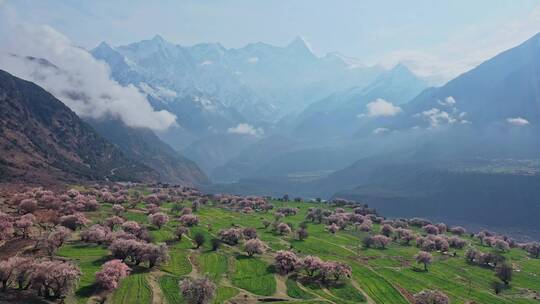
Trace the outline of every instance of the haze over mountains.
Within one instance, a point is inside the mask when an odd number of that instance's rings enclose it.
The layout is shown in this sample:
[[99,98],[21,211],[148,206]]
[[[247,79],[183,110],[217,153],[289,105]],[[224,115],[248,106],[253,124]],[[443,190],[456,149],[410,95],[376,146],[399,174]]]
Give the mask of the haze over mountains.
[[[193,141],[188,146],[174,145],[175,132],[160,135],[199,163],[215,182],[227,182],[213,186],[212,190],[277,195],[285,192],[311,197],[336,195],[374,203],[386,213],[398,216],[413,208],[416,215],[436,217],[443,213],[450,221],[471,223],[486,209],[495,217],[513,214],[507,221],[483,220],[484,224],[523,228],[521,221],[540,211],[535,202],[539,149],[537,124],[540,112],[539,69],[540,39],[538,35],[519,46],[503,53],[438,88],[428,88],[428,83],[400,64],[389,70],[378,67],[367,67],[334,54],[317,58],[300,38],[283,48],[256,43],[241,49],[226,49],[216,44],[206,44],[189,47],[174,46],[159,37],[126,46],[113,48],[103,44],[93,51],[93,55],[112,64],[113,78],[139,86],[143,91],[148,85],[155,91],[174,91],[174,97],[157,97],[154,104],[176,114],[196,117],[206,112],[220,113],[206,125],[180,124]],[[145,70],[144,65],[161,66],[165,71],[167,64],[183,69],[182,79],[170,79],[165,72]],[[191,94],[191,103],[201,103],[198,112],[174,107]],[[112,58],[120,58],[130,72],[119,72]],[[529,224],[524,228],[538,231],[539,225]],[[233,128],[237,124],[246,124],[246,128]],[[203,104],[196,96],[206,96]]]
[[[334,53],[316,56],[302,38],[298,38],[282,48],[259,42],[236,49],[228,49],[215,42],[183,47],[167,41],[159,36],[124,46],[111,46],[104,42],[89,52],[94,58],[107,64],[113,81],[125,88],[134,89],[146,99],[156,113],[175,115],[175,122],[167,128],[143,128],[126,124],[119,116],[82,117],[101,140],[114,144],[114,154],[150,169],[147,178],[175,183],[203,184],[206,191],[280,196],[286,193],[312,198],[345,197],[373,204],[384,213],[392,216],[419,215],[462,224],[485,224],[537,234],[540,226],[532,217],[540,211],[535,199],[538,195],[538,171],[540,167],[540,145],[537,126],[540,115],[540,36],[536,35],[521,45],[507,51],[439,87],[429,87],[429,82],[414,74],[402,63],[389,69],[363,65],[357,60]],[[55,62],[30,60],[34,72],[45,68],[43,63],[56,67]],[[104,165],[102,171],[83,174],[110,178],[112,167]],[[488,209],[491,217],[480,217]],[[47,83],[38,77],[32,81]],[[494,219],[513,214],[503,220]]]

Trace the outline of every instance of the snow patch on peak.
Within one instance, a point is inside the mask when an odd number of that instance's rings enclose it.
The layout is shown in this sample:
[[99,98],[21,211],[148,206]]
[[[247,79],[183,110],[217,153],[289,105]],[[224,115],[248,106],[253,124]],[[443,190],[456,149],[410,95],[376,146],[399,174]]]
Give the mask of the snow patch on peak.
[[301,52],[306,53],[313,55],[314,53],[310,45],[305,38],[301,36],[297,36],[292,42],[288,44],[287,49],[297,52]]

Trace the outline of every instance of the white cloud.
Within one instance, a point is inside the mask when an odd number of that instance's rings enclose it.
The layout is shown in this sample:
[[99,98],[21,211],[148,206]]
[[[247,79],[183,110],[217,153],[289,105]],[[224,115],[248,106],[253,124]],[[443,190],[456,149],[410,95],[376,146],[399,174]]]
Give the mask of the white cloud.
[[528,120],[521,117],[518,117],[514,118],[508,118],[507,121],[509,124],[517,126],[525,126],[530,124],[530,122]]
[[451,96],[447,96],[444,101],[439,100],[438,103],[441,105],[451,107],[455,106],[456,102],[456,100]]
[[424,111],[419,115],[428,121],[431,127],[435,128],[441,125],[450,124],[452,124],[456,122],[456,120],[452,115],[445,111],[441,111],[440,109],[436,108],[432,108],[432,109]]
[[213,64],[213,62],[209,60],[206,60],[200,63],[201,66],[205,66]]
[[148,83],[140,82],[138,86],[144,93],[155,98],[164,99],[168,99],[175,98],[179,95],[174,91],[169,89],[161,86],[153,87],[147,84]]
[[[0,36],[2,40],[0,47],[0,68],[21,78],[34,82],[51,93],[79,115],[84,117],[99,118],[106,116],[112,116],[120,119],[129,126],[136,127],[146,127],[154,129],[165,129],[174,124],[176,119],[175,115],[163,110],[155,111],[141,92],[134,85],[123,86],[110,78],[110,72],[107,65],[94,59],[90,53],[83,49],[72,45],[71,41],[65,36],[49,26],[37,26],[21,22],[12,14],[0,13]],[[26,56],[45,59],[54,65],[44,65],[36,60],[28,60]]]
[[261,128],[256,128],[246,123],[241,123],[236,126],[237,127],[228,128],[227,132],[229,133],[236,134],[242,134],[246,135],[259,136],[264,134],[264,130]]
[[392,103],[380,98],[376,100],[371,102],[366,105],[367,109],[367,115],[371,117],[388,116],[394,116],[401,112],[402,111],[400,107],[393,105]]
[[373,130],[373,133],[376,134],[386,133],[390,131],[388,128],[377,128]]
[[259,58],[257,57],[251,57],[247,59],[247,62],[253,64],[258,62],[259,60]]

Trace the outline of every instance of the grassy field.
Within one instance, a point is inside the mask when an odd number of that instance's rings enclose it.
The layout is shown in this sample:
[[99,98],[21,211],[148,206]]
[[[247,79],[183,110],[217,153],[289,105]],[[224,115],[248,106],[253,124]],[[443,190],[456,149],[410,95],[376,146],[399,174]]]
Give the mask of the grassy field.
[[188,259],[188,252],[181,250],[172,250],[170,253],[170,260],[160,268],[164,271],[176,276],[181,276],[189,274],[192,270],[192,266]]
[[276,290],[276,282],[273,273],[269,269],[270,266],[266,263],[254,257],[238,256],[235,261],[234,267],[235,271],[232,275],[232,283],[236,286],[257,295],[266,296],[272,295]]
[[180,278],[169,275],[164,275],[159,278],[159,285],[166,299],[167,303],[172,304],[178,304],[183,303],[182,295],[180,294],[179,285]]
[[[489,285],[495,278],[493,269],[468,264],[464,259],[465,249],[451,251],[456,253],[455,257],[434,252],[434,261],[427,272],[416,270],[414,256],[418,251],[413,240],[408,247],[393,242],[385,249],[366,249],[361,247],[361,240],[368,234],[348,228],[335,234],[328,233],[323,224],[308,223],[309,237],[302,241],[296,240],[293,235],[281,236],[262,226],[263,219],[273,220],[273,212],[247,214],[210,206],[202,206],[195,214],[199,216],[200,225],[190,228],[190,233],[180,241],[174,240],[174,230],[178,223],[169,209],[173,204],[165,204],[163,208],[173,220],[159,230],[150,226],[149,231],[155,243],[168,242],[170,261],[154,270],[152,274],[158,277],[157,285],[166,303],[184,303],[179,293],[178,282],[185,276],[207,276],[218,285],[214,304],[223,303],[233,297],[247,295],[251,297],[282,297],[285,303],[308,304],[321,303],[349,304],[353,303],[408,304],[407,297],[424,289],[439,289],[448,295],[454,304],[463,304],[470,300],[480,304],[539,304],[533,297],[535,292],[540,292],[540,259],[532,259],[521,249],[513,249],[503,254],[516,270],[509,288],[496,295]],[[298,282],[292,278],[283,278],[280,285],[272,266],[272,257],[275,252],[283,249],[291,249],[301,256],[310,254],[318,256],[324,260],[345,262],[352,267],[352,279],[332,287],[311,283]],[[60,248],[59,255],[77,261],[84,274],[72,302],[84,303],[95,293],[94,275],[101,265],[110,258],[106,247],[82,245],[79,241],[73,241]],[[245,256],[242,244],[235,246],[224,245],[217,251],[211,251],[210,239],[215,238],[220,229],[229,228],[233,225],[256,228],[259,237],[269,248],[265,255],[250,257]],[[125,279],[111,297],[111,303],[151,303],[154,292],[147,280],[149,273],[137,272]],[[297,207],[300,211],[296,215],[283,218],[282,222],[291,223],[295,229],[304,221],[308,208],[318,206],[312,203],[276,202],[275,209],[284,206]],[[123,214],[129,219],[149,226],[146,213],[137,211],[129,211]],[[110,215],[110,206],[91,214],[92,221],[97,222]],[[204,234],[206,241],[201,248],[195,250],[192,240],[196,233]],[[480,245],[478,241],[466,236],[466,240],[483,251],[488,252],[490,248]],[[373,230],[379,232],[380,226],[374,223]],[[190,202],[183,202],[184,206],[189,206]]]
[[135,303],[144,304],[152,302],[152,291],[147,281],[145,274],[141,273],[133,274],[128,277],[122,281],[118,289],[114,293],[112,299],[112,304],[128,304]]
[[86,245],[66,245],[59,250],[58,255],[67,258],[71,259],[77,262],[83,274],[80,281],[79,286],[75,294],[77,303],[86,303],[88,299],[96,290],[95,281],[95,273],[100,270],[101,265],[107,261],[107,249],[100,246]]
[[216,282],[219,282],[220,280],[228,270],[228,260],[225,255],[213,252],[207,252],[198,256],[198,264],[201,270],[201,272]]
[[289,278],[286,280],[287,294],[288,296],[292,298],[299,299],[312,299],[316,296],[310,293],[305,291],[299,287],[299,283],[295,280]]

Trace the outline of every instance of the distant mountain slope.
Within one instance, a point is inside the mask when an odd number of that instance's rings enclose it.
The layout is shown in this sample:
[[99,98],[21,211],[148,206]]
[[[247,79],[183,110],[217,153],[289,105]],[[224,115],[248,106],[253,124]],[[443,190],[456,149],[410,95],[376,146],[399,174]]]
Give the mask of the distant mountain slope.
[[35,181],[49,181],[57,179],[66,180],[109,180],[155,181],[158,177],[155,171],[127,157],[117,148],[102,137],[59,100],[35,84],[15,77],[4,71],[0,71],[0,179],[4,181],[8,180]]
[[125,155],[155,170],[159,175],[159,180],[166,183],[195,185],[207,183],[208,179],[205,175],[194,162],[182,156],[168,145],[162,141],[154,134],[152,130],[143,128],[132,128],[127,126],[121,121],[112,119],[100,120],[91,120],[87,119],[87,122],[94,127],[97,132],[120,148]]
[[403,113],[383,123],[375,122],[367,126],[361,136],[375,128],[384,127],[392,130],[409,128],[417,126],[422,127],[449,125],[464,123],[470,124],[477,129],[497,125],[507,125],[509,119],[522,117],[532,125],[540,123],[540,33],[520,45],[503,52],[465,73],[450,81],[442,87],[427,90],[402,107]]
[[335,136],[333,137],[352,135],[361,127],[363,122],[358,116],[366,113],[366,105],[378,99],[383,99],[396,105],[400,105],[409,101],[415,97],[427,87],[427,83],[411,72],[408,68],[401,64],[397,64],[393,69],[383,72],[372,82],[366,86],[355,86],[344,91],[336,92],[331,95],[312,104],[299,114],[296,120],[295,134],[305,136],[313,136],[317,137],[326,136]]

